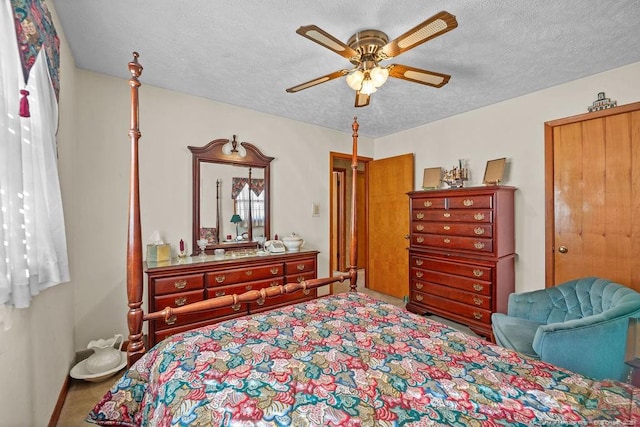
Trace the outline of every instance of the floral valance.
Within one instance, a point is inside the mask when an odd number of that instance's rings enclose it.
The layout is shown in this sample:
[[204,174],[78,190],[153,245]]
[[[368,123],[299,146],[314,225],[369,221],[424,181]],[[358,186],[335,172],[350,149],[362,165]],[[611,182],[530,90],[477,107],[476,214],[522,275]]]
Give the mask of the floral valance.
[[[249,178],[239,177],[232,177],[232,199],[235,200],[244,187],[249,183]],[[250,187],[253,192],[256,196],[260,196],[264,190],[264,179],[258,178],[252,178]]]
[[[27,83],[30,71],[41,49],[45,48],[48,69],[53,87],[57,98],[59,97],[60,42],[49,11],[44,0],[10,0],[13,10],[18,47],[25,85]],[[29,117],[28,105],[26,100],[27,90],[21,90],[22,97],[20,114],[25,117]]]

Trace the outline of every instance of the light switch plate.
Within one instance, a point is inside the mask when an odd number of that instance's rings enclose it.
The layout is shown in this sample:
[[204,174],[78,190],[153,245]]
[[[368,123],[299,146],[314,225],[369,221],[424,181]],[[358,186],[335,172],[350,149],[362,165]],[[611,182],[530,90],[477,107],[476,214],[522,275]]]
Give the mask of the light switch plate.
[[313,202],[312,205],[312,215],[313,217],[317,217],[320,216],[320,206],[319,202]]

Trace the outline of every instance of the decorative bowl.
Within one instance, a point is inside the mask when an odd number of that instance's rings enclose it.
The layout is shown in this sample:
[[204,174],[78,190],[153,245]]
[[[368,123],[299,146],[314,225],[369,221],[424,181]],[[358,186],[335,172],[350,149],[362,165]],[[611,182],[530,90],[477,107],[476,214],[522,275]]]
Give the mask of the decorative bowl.
[[293,252],[299,251],[304,244],[304,240],[300,236],[295,233],[291,233],[291,234],[282,238],[284,244],[288,251]]

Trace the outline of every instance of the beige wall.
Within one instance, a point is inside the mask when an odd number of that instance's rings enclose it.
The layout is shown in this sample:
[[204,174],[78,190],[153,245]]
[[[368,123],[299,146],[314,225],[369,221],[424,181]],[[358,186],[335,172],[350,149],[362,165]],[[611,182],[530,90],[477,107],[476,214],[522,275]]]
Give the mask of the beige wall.
[[[8,331],[0,330],[0,426],[47,426],[60,391],[75,356],[74,288],[72,282],[49,288],[33,299],[31,308],[14,311],[12,328]],[[60,177],[72,279],[75,261],[72,255],[74,246],[73,239],[73,174],[75,135],[75,65],[53,6],[48,2],[61,42],[61,93],[59,103],[59,126],[57,135]]]
[[481,185],[487,160],[504,157],[508,159],[505,185],[517,186],[516,199],[516,292],[544,288],[544,233],[545,229],[544,206],[544,122],[587,112],[587,108],[602,90],[620,105],[640,101],[640,62],[627,66],[523,96],[382,138],[375,139],[375,158],[384,158],[407,152],[415,152],[415,180],[416,190],[421,188],[423,168],[440,166],[449,169],[458,163],[458,159],[464,159],[471,170],[471,176],[467,186]]

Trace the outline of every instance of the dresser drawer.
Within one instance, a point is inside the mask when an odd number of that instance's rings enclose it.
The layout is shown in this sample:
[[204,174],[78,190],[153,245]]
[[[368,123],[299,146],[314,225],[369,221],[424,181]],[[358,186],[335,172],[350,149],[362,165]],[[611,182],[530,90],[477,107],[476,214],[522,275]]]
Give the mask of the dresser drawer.
[[419,198],[414,198],[412,204],[412,209],[446,209],[446,197],[421,197]]
[[199,289],[203,289],[204,278],[204,274],[195,274],[191,275],[183,275],[153,279],[153,286],[155,295],[160,295],[178,292],[182,292]]
[[491,296],[492,286],[491,282],[487,282],[459,276],[449,274],[435,271],[410,268],[410,276],[411,282],[430,282],[455,288],[469,292]]
[[437,234],[449,236],[454,235],[463,236],[491,238],[493,235],[493,228],[492,224],[445,223],[431,222],[414,222],[412,230],[413,232],[429,234]]
[[492,201],[493,199],[491,195],[474,195],[472,196],[468,196],[452,197],[448,198],[448,203],[447,205],[448,209],[492,209]]
[[299,283],[303,281],[304,280],[308,280],[316,278],[316,274],[313,270],[312,272],[302,273],[301,274],[289,275],[286,276],[286,283]]
[[208,287],[213,286],[221,286],[276,277],[283,275],[284,269],[284,265],[281,263],[264,266],[227,270],[216,272],[211,272],[206,274],[206,282]]
[[247,314],[246,310],[239,313],[236,313],[232,315],[220,318],[215,318],[209,319],[191,324],[182,325],[164,329],[158,331],[153,334],[153,343],[157,343],[169,336],[173,335],[177,333],[184,332],[193,329],[210,325],[218,323],[234,318],[243,316]]
[[464,303],[472,306],[489,310],[491,309],[491,296],[483,295],[473,292],[469,292],[428,282],[416,281],[412,283],[412,288],[423,293],[429,294],[455,301]]
[[249,303],[249,312],[252,313],[263,311],[268,308],[272,308],[278,306],[286,305],[316,298],[317,290],[313,289],[314,290],[298,291],[294,293],[277,295],[266,299],[265,301],[260,301]]
[[493,253],[493,240],[489,238],[480,238],[456,236],[446,236],[434,234],[414,234],[412,237],[412,243],[417,246],[427,246],[448,249],[468,250],[473,251],[489,253]]
[[309,260],[304,260],[289,262],[285,262],[285,274],[288,275],[298,274],[308,272],[315,272],[316,266],[315,259],[307,259]]
[[215,309],[211,309],[206,311],[180,315],[173,315],[167,320],[163,319],[155,320],[155,330],[158,331],[175,327],[192,324],[207,320],[214,318],[228,316],[240,313],[247,313],[247,308],[246,304],[240,304],[234,307],[228,307]]
[[154,307],[153,311],[157,310],[161,310],[166,307],[178,307],[195,302],[202,301],[204,298],[204,289],[194,291],[177,293],[159,296],[154,297]]
[[492,279],[492,267],[478,266],[478,265],[446,261],[432,258],[412,256],[410,260],[411,262],[411,267],[416,266],[414,267],[442,272],[450,273],[490,282]]
[[435,210],[431,211],[421,210],[414,210],[412,213],[412,221],[429,221],[450,222],[487,223],[491,223],[493,218],[493,210],[473,209],[457,209],[455,210]]
[[208,294],[208,298],[214,298],[223,296],[236,294],[238,295],[253,290],[258,290],[267,287],[271,287],[278,286],[283,284],[283,279],[281,275],[280,277],[258,281],[248,282],[226,286],[209,287],[207,290]]
[[414,290],[411,290],[411,299],[415,300],[417,303],[433,307],[439,310],[445,310],[456,314],[477,322],[488,324],[491,324],[491,311],[487,310],[444,298]]

